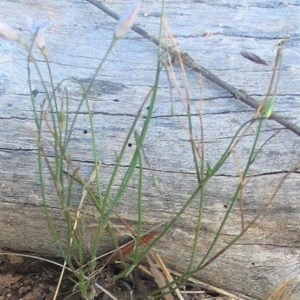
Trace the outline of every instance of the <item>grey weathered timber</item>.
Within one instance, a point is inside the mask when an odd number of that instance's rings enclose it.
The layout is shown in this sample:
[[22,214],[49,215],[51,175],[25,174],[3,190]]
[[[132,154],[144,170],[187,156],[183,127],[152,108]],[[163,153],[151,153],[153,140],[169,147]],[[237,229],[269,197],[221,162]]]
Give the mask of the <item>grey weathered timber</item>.
[[[283,55],[282,71],[276,99],[275,112],[296,126],[300,124],[299,110],[300,106],[299,84],[300,66],[299,42],[300,8],[298,1],[187,1],[175,0],[166,2],[167,22],[181,51],[189,54],[197,63],[236,88],[245,91],[259,101],[263,100],[269,85],[278,43],[289,37]],[[37,164],[37,134],[29,95],[26,53],[19,45],[0,39],[0,246],[19,251],[30,251],[46,255],[58,255],[58,250],[48,230],[41,198]],[[299,258],[299,210],[299,172],[294,172],[288,177],[271,205],[265,213],[236,244],[196,275],[201,280],[224,289],[256,299],[266,299],[275,291],[271,299],[300,299]],[[187,129],[185,102],[178,96],[173,83],[173,101],[170,100],[169,83],[166,72],[162,72],[156,104],[148,135],[143,147],[151,168],[144,161],[143,217],[146,231],[175,215],[197,187],[197,181]],[[131,31],[126,38],[119,41],[97,78],[89,100],[93,110],[98,153],[101,163],[101,180],[105,189],[115,164],[115,153],[119,153],[136,114],[154,82],[158,46]],[[84,83],[89,81],[110,43],[115,23],[113,19],[87,1],[74,0],[40,1],[8,1],[0,0],[0,19],[23,31],[23,20],[27,15],[51,20],[52,24],[46,34],[47,52],[56,84],[66,77],[72,77]],[[255,110],[235,98],[226,91],[187,67],[186,73],[189,90],[195,139],[201,146],[199,111],[201,105],[204,130],[205,159],[213,166],[225,150],[239,127],[253,116]],[[275,136],[268,142],[250,170],[250,175],[243,193],[243,200],[245,225],[249,224],[268,201],[283,176],[299,161],[300,137],[274,120],[269,120],[263,127],[259,142],[259,146],[277,132]],[[229,160],[207,187],[202,229],[199,235],[197,262],[201,260],[217,231],[239,181],[239,173],[245,165],[253,142],[256,127],[252,127]],[[185,272],[189,262],[198,213],[199,200],[194,200],[173,229],[155,248],[170,268]],[[75,126],[70,145],[74,166],[79,167],[80,173],[87,181],[94,169],[89,122],[86,108],[84,105]],[[137,218],[137,172],[115,211],[134,228]],[[137,25],[157,37],[159,28],[160,3],[142,1]],[[63,214],[50,178],[46,175],[47,202],[55,228],[63,239],[65,232]],[[237,203],[217,243],[214,253],[226,246],[234,236],[241,232],[241,208]],[[86,205],[84,215],[84,236],[88,248],[97,228],[98,216],[92,205]],[[80,99],[80,91],[74,80],[64,83],[70,95],[70,117],[74,115]],[[115,194],[136,147],[132,136],[113,189]],[[255,64],[240,55],[241,51],[253,52],[268,62],[268,66]],[[130,3],[111,0],[104,4],[117,13],[124,12]],[[115,216],[112,221],[118,237],[123,238],[130,232]],[[39,91],[35,100],[41,104],[45,96],[38,77],[33,73],[33,88]],[[179,86],[184,94],[184,84],[178,62],[174,64]],[[99,248],[100,253],[112,249],[112,243],[105,237]],[[82,189],[78,184],[74,191],[74,210],[80,199]],[[37,51],[38,62],[49,86],[45,63]],[[152,174],[158,179],[159,188],[153,186]],[[147,113],[147,103],[142,112],[143,118]],[[45,136],[45,145],[50,146],[49,139]],[[137,127],[143,126],[142,117]],[[63,98],[63,88],[58,95]]]

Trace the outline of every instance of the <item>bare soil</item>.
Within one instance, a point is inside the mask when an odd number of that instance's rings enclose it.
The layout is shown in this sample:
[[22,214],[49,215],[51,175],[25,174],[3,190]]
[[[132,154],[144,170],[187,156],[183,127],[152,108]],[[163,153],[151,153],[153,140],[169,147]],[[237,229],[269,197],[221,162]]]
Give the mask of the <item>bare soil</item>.
[[[0,258],[0,300],[52,300],[54,295],[60,274],[60,268],[43,261],[11,255],[2,255]],[[67,274],[65,277],[62,283],[58,300],[66,299],[70,295],[72,294],[73,284]],[[78,300],[81,299],[78,295],[74,294],[70,299]]]

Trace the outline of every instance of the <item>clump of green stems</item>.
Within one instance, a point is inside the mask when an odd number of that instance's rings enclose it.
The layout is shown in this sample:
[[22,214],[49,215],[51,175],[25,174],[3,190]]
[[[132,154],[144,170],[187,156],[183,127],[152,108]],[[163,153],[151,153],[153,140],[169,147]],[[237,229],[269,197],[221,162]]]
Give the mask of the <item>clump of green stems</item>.
[[[188,121],[188,130],[198,186],[182,206],[175,216],[168,221],[157,237],[141,250],[138,245],[142,234],[143,217],[142,212],[143,190],[143,158],[144,152],[143,145],[148,131],[159,90],[159,82],[160,74],[164,67],[164,55],[161,42],[158,46],[158,52],[155,79],[152,87],[138,111],[120,151],[116,157],[115,166],[104,193],[102,184],[97,151],[97,139],[94,128],[93,111],[90,106],[89,96],[95,80],[118,40],[114,37],[104,57],[99,64],[87,86],[80,81],[73,78],[68,78],[55,85],[50,63],[45,49],[40,49],[47,67],[50,86],[46,83],[45,77],[41,72],[33,53],[33,43],[28,47],[22,43],[28,52],[28,81],[37,132],[38,158],[39,177],[45,213],[49,228],[61,255],[65,260],[64,269],[72,270],[78,279],[81,296],[85,299],[89,299],[91,281],[88,275],[95,271],[98,251],[102,236],[107,230],[116,247],[119,247],[110,224],[110,219],[115,208],[119,202],[135,172],[138,172],[137,211],[136,246],[131,263],[118,277],[126,276],[138,265],[143,258],[164,235],[173,228],[176,223],[193,201],[199,201],[198,215],[194,239],[191,249],[190,262],[186,273],[167,286],[172,289],[182,283],[205,267],[240,239],[272,202],[276,193],[271,196],[267,204],[247,226],[243,226],[241,233],[232,239],[225,248],[212,256],[211,255],[244,185],[251,166],[268,140],[263,143],[259,148],[257,147],[263,122],[267,120],[272,113],[280,72],[282,49],[278,50],[273,73],[266,97],[253,117],[242,125],[235,134],[225,151],[214,166],[210,166],[205,160],[204,145],[200,154],[195,142],[188,93],[187,94],[186,116]],[[202,224],[205,199],[205,190],[208,183],[222,167],[245,135],[257,123],[256,131],[249,154],[248,160],[244,169],[238,185],[233,195],[217,233],[206,253],[196,265],[197,251],[196,251]],[[84,181],[79,173],[79,168],[73,164],[72,155],[68,152],[68,148],[77,118],[81,110],[85,106],[88,112],[92,145],[96,190],[91,189],[91,182]],[[83,206],[84,196],[81,200],[74,218],[74,212],[72,212],[73,192],[75,181],[79,182],[82,186],[85,194],[89,197],[100,216],[96,234],[90,252],[89,263],[86,264],[85,247],[78,219]],[[61,238],[55,230],[47,204],[45,170],[44,165],[49,172],[66,221],[67,246],[63,245]],[[80,100],[72,120],[70,116],[70,99],[66,91],[66,102],[60,102],[57,96],[58,89],[68,80],[76,81],[82,91]],[[128,168],[117,191],[112,195],[112,189],[128,142],[133,136],[135,140],[136,148]],[[39,107],[32,92],[32,63],[36,71],[46,96],[44,101]],[[136,129],[143,108],[148,101],[150,106],[140,134]],[[45,131],[50,132],[53,142],[50,149],[46,148],[43,135]],[[148,295],[154,298],[160,298],[164,287]],[[159,35],[161,41],[163,26],[162,16]],[[54,162],[50,162],[49,151],[53,151]],[[74,246],[77,254],[75,260],[78,265],[74,265]],[[64,170],[68,170],[69,176],[65,177]],[[281,181],[275,192],[281,187]],[[153,176],[155,185],[157,179]]]

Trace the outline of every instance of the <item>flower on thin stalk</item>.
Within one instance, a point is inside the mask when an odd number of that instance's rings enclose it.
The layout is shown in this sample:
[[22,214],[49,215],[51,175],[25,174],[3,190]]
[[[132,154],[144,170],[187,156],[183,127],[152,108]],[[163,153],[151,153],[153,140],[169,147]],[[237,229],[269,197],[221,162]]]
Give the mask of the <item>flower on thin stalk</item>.
[[45,38],[44,34],[45,30],[49,27],[50,23],[50,20],[44,21],[33,19],[28,18],[26,21],[26,26],[29,31],[34,38],[35,36],[35,41],[38,47],[42,50],[45,48]]
[[0,22],[0,37],[8,40],[15,41],[19,41],[20,39],[20,38],[16,30],[11,27],[5,23],[1,21]]
[[116,40],[123,38],[129,31],[133,25],[135,21],[140,5],[139,3],[134,3],[128,11],[122,15],[121,16],[115,28],[114,37],[115,41]]

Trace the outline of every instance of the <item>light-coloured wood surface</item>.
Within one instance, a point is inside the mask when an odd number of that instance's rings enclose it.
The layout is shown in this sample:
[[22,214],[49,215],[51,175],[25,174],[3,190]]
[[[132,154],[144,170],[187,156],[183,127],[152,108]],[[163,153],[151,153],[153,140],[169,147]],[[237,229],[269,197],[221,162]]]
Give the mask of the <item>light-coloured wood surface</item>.
[[[300,64],[299,44],[300,10],[298,1],[189,1],[175,0],[166,2],[167,22],[182,52],[187,52],[196,62],[236,88],[244,90],[258,100],[262,100],[267,91],[278,43],[290,36],[284,51],[281,76],[275,110],[277,114],[300,126],[299,110],[300,106],[299,86]],[[0,246],[17,250],[24,250],[51,255],[59,253],[47,228],[42,205],[37,168],[36,130],[29,95],[26,54],[16,43],[0,40]],[[293,173],[287,180],[270,208],[238,243],[197,275],[202,280],[219,287],[257,299],[265,299],[278,287],[287,281],[299,284],[299,209],[299,173]],[[131,31],[127,37],[119,42],[98,77],[90,98],[90,104],[94,111],[95,130],[98,141],[98,156],[102,163],[101,178],[105,187],[115,164],[115,152],[119,152],[137,111],[154,82],[157,53],[157,46]],[[23,21],[26,15],[51,20],[51,26],[46,34],[47,50],[56,84],[68,76],[88,82],[110,43],[116,21],[86,1],[52,1],[50,5],[45,1],[8,1],[0,0],[0,19],[21,30],[25,27]],[[145,163],[144,177],[143,210],[146,230],[172,217],[187,200],[197,185],[187,126],[186,112],[182,101],[173,88],[174,98],[171,105],[167,73],[162,72],[157,102],[144,148],[152,170],[159,182],[159,189],[153,187],[151,173]],[[186,69],[196,140],[200,144],[199,119],[200,98],[203,117],[206,159],[212,166],[225,150],[237,129],[253,115],[254,109],[234,98],[230,94],[192,70]],[[267,201],[281,179],[299,160],[300,137],[271,119],[264,125],[259,146],[277,131],[277,135],[269,141],[251,169],[251,179],[244,190],[245,221],[250,222]],[[207,187],[203,226],[199,239],[198,261],[208,248],[224,215],[239,180],[236,162],[231,158]],[[170,267],[183,271],[187,267],[196,226],[198,202],[194,201],[172,231],[156,248]],[[93,170],[92,154],[88,116],[84,107],[76,123],[70,146],[74,163],[87,180]],[[158,36],[161,4],[157,1],[143,1],[137,24],[151,35]],[[130,224],[134,226],[136,219],[137,178],[134,178],[116,210]],[[216,246],[216,251],[226,245],[241,229],[240,209],[237,205]],[[48,204],[58,232],[65,234],[63,215],[51,184],[47,183]],[[242,169],[245,164],[256,132],[252,128],[234,154]],[[97,221],[93,208],[86,206],[85,236],[88,242],[95,232]],[[79,90],[75,83],[69,82],[65,84],[70,93],[71,109],[74,113],[80,99]],[[133,146],[127,149],[114,190],[116,190],[134,151],[134,138],[131,139]],[[268,62],[269,66],[258,65],[242,57],[240,51],[254,52]],[[111,0],[104,4],[117,13],[123,13],[130,3]],[[36,101],[41,102],[44,97],[40,83],[35,75],[34,88],[39,90]],[[77,186],[74,193],[74,206],[81,198],[81,188]],[[124,236],[127,230],[115,219],[119,235]],[[99,251],[111,250],[111,244],[105,239]],[[289,299],[300,299],[299,293],[294,289]],[[41,71],[46,74],[45,64],[40,60]],[[181,76],[179,65],[175,64],[176,75]],[[146,106],[141,115],[147,116]],[[178,83],[183,89],[183,81]],[[175,112],[172,116],[172,104]]]

